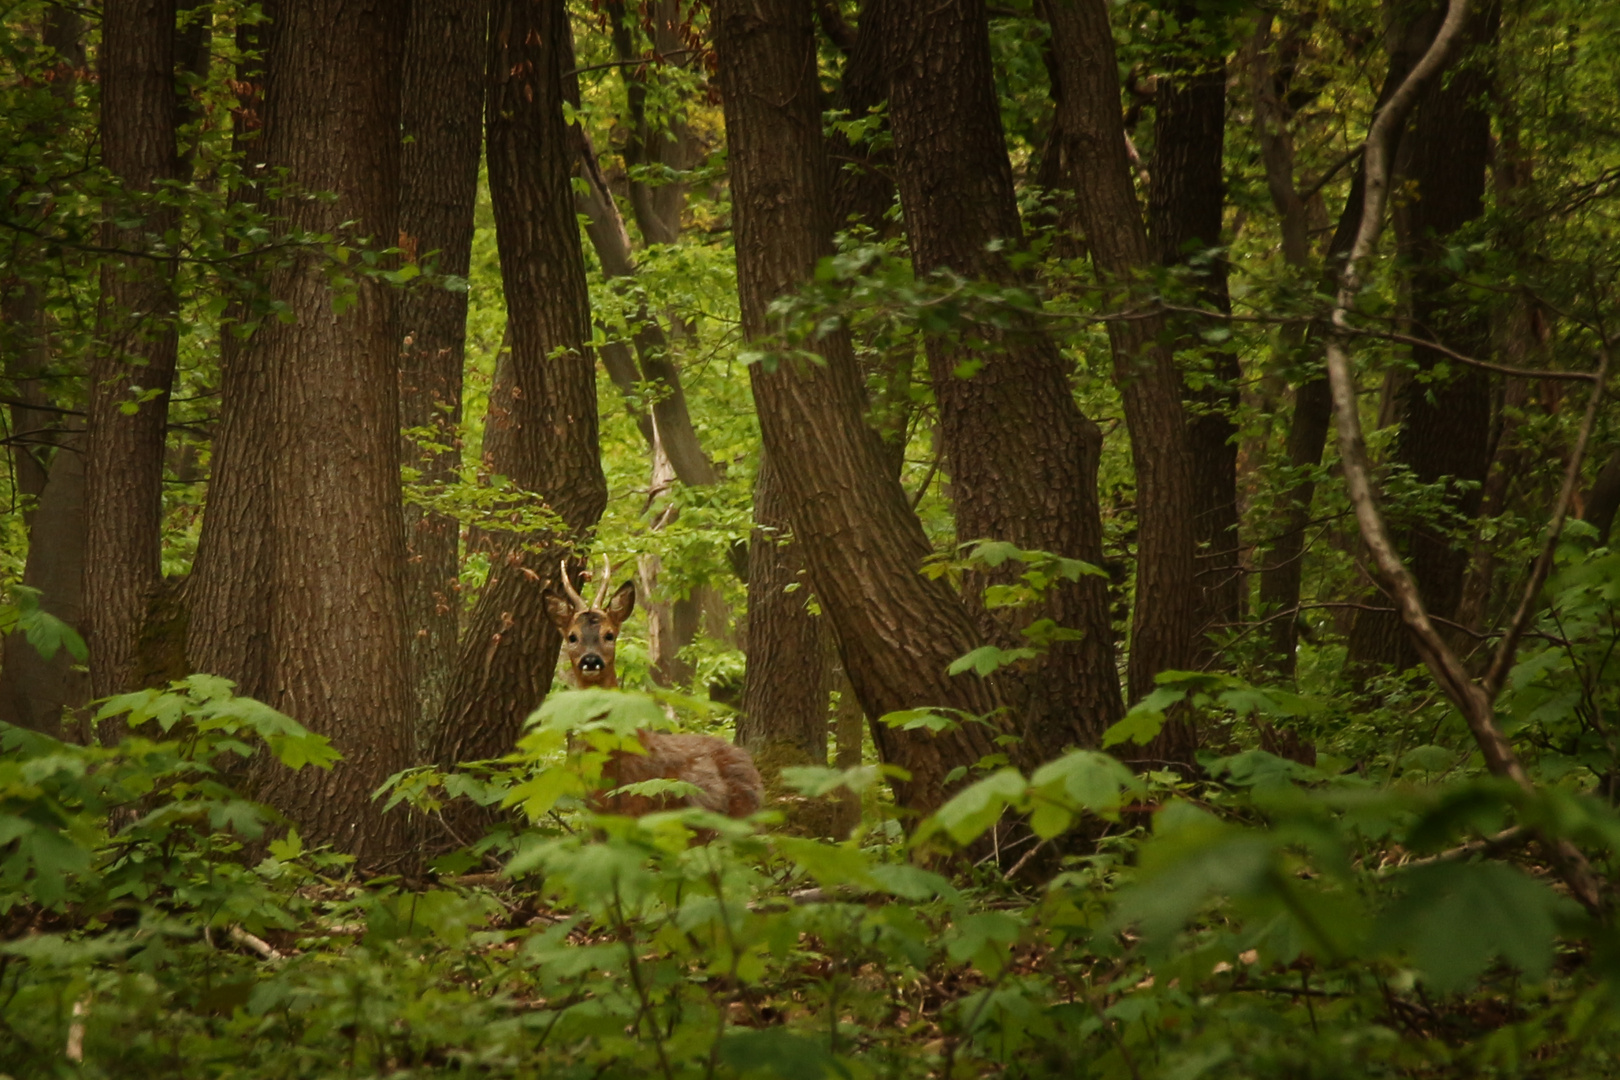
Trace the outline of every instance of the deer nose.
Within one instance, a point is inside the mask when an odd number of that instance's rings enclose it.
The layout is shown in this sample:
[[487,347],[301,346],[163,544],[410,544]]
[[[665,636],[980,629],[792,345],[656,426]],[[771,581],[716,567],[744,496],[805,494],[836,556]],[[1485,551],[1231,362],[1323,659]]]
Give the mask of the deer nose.
[[580,659],[579,664],[581,671],[590,672],[594,672],[602,670],[604,665],[601,657],[594,654],[587,654]]

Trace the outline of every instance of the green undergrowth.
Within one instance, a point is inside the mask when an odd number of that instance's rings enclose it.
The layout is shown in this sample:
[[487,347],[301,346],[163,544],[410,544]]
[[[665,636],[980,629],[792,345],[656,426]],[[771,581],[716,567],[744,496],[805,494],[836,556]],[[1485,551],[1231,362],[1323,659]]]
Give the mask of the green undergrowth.
[[[104,703],[99,720],[123,717],[129,735],[114,746],[67,745],[17,728],[0,728],[0,1067],[5,1076],[303,1077],[461,1074],[551,1077],[1147,1077],[1605,1075],[1619,1047],[1614,1009],[1620,952],[1610,916],[1577,905],[1541,855],[1545,839],[1570,839],[1609,877],[1620,852],[1620,819],[1610,802],[1620,555],[1566,549],[1543,618],[1510,678],[1501,713],[1539,783],[1534,793],[1485,776],[1456,715],[1413,708],[1402,740],[1367,733],[1402,722],[1398,710],[1206,674],[1172,673],[1108,735],[1111,744],[1150,740],[1168,709],[1187,710],[1207,733],[1200,771],[1135,773],[1105,751],[1074,751],[1027,774],[988,760],[935,816],[906,823],[872,793],[886,767],[797,768],[787,778],[808,799],[863,793],[864,819],[841,843],[790,834],[770,811],[744,823],[689,809],[634,820],[590,815],[583,802],[606,756],[644,726],[704,724],[694,700],[605,691],[554,695],[509,758],[447,772],[414,769],[377,794],[424,829],[454,799],[505,807],[511,823],[407,877],[360,877],[347,857],[303,845],[295,826],[228,783],[247,754],[271,754],[283,768],[331,768],[336,752],[292,720],[204,676]],[[1315,765],[1266,752],[1260,732],[1285,730],[1315,743]],[[892,718],[913,726],[958,722],[929,714]],[[682,794],[674,781],[642,792]]]

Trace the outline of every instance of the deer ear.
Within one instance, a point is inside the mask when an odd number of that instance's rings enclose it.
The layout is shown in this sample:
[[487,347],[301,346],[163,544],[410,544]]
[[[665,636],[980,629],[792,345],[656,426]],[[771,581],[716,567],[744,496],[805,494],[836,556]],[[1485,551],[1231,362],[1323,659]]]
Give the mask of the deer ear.
[[606,606],[606,612],[615,623],[622,623],[632,614],[635,604],[635,585],[633,579],[622,585],[611,597]]
[[557,594],[548,588],[543,591],[542,597],[546,612],[556,627],[565,635],[575,615],[572,603],[566,598]]

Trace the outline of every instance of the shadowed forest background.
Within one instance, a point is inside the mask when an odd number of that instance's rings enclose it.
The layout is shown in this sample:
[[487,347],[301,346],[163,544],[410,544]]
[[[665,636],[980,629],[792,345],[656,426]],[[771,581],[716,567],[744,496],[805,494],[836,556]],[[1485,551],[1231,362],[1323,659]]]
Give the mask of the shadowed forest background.
[[[361,0],[106,0],[87,6],[24,0],[0,13],[0,886],[0,1072],[7,1076],[648,1075],[664,1077],[1601,1075],[1617,1049],[1620,727],[1620,412],[1607,397],[1620,296],[1620,8],[1558,0],[1014,0]],[[724,735],[751,752],[768,786],[766,810],[742,822],[690,807],[629,819],[598,812],[603,763],[650,728]],[[620,690],[568,690],[543,593],[601,575],[638,593],[616,653]]]

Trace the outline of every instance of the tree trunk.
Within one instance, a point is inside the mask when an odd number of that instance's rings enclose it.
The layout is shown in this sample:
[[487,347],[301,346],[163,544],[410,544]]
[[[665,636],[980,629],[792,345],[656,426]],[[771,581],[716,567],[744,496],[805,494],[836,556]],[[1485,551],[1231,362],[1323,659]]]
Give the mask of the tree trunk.
[[672,244],[679,238],[685,201],[686,184],[677,181],[653,185],[635,173],[641,167],[687,170],[695,164],[695,141],[683,117],[670,114],[661,125],[648,116],[649,85],[656,76],[649,77],[649,69],[666,62],[677,63],[690,58],[683,55],[687,45],[683,32],[683,6],[680,0],[646,0],[649,43],[656,60],[648,62],[636,51],[636,36],[627,20],[624,0],[605,0],[615,52],[627,97],[625,124],[628,135],[623,155],[629,177],[629,198],[636,223],[646,244]]
[[[1288,441],[1290,486],[1279,501],[1286,507],[1283,524],[1271,544],[1271,552],[1261,576],[1260,609],[1269,615],[1289,613],[1270,622],[1277,665],[1290,675],[1295,669],[1297,645],[1297,613],[1301,600],[1306,532],[1311,521],[1316,471],[1320,465],[1331,420],[1332,401],[1324,372],[1302,383],[1296,391]],[[1432,39],[1437,23],[1430,18],[1420,17],[1396,25],[1389,33],[1389,64],[1373,115],[1388,100]],[[1362,214],[1365,173],[1359,160],[1336,227],[1328,245],[1319,288],[1330,295],[1337,284],[1341,260],[1349,252]],[[1292,189],[1292,175],[1284,176],[1274,160],[1268,162],[1268,180],[1275,201],[1287,219],[1290,214],[1286,191]],[[1313,370],[1321,371],[1315,343],[1300,334],[1295,347],[1312,349]],[[1391,133],[1391,157],[1397,152],[1405,127]]]
[[[875,136],[862,143],[853,144],[839,132],[830,136],[828,149],[835,171],[832,193],[834,229],[845,229],[852,225],[864,226],[881,235],[888,231],[885,216],[894,203],[893,151],[877,147]],[[885,52],[888,32],[886,20],[887,0],[864,0],[860,6],[858,24],[848,45],[833,104],[851,120],[865,119],[889,98],[889,76]]]
[[[678,478],[690,487],[716,484],[720,477],[701,445],[690,417],[679,370],[669,353],[667,337],[653,314],[644,308],[636,316],[640,327],[632,334],[640,364],[639,372],[622,342],[603,349],[604,367],[626,398],[637,417],[650,448],[654,439],[653,424],[658,424],[658,436]],[[594,149],[584,131],[576,125],[571,129],[586,190],[575,195],[579,211],[586,217],[586,230],[606,279],[628,284],[636,272],[628,234],[614,198],[597,164]],[[638,382],[653,383],[656,390],[650,413],[639,407]]]
[[803,571],[802,546],[792,534],[786,493],[767,453],[755,484],[754,532],[749,546],[750,574],[748,585],[748,660],[742,710],[737,723],[737,743],[752,751],[769,783],[783,764],[825,764],[827,760],[827,652],[822,621],[806,610],[811,591]]
[[[858,697],[869,717],[918,706],[950,706],[983,715],[1004,704],[994,682],[945,674],[950,662],[980,643],[966,611],[945,585],[917,573],[930,548],[897,480],[883,466],[878,440],[863,421],[864,396],[848,335],[836,332],[816,344],[826,364],[803,364],[786,355],[775,365],[754,364],[751,376],[765,447],[786,493],[790,521]],[[769,306],[774,299],[810,278],[817,260],[831,251],[830,171],[822,141],[810,8],[789,0],[721,0],[714,19],[730,159],[740,297],[746,337],[757,340],[770,334]],[[986,728],[973,724],[936,736],[874,724],[873,736],[883,759],[907,769],[911,778],[894,783],[901,806],[928,813],[947,798],[947,773],[992,751]]]
[[1598,544],[1607,543],[1616,512],[1620,507],[1620,451],[1616,451],[1605,463],[1595,479],[1586,497],[1583,519],[1596,529]]
[[162,483],[168,402],[176,364],[177,335],[172,253],[164,250],[164,235],[177,226],[177,212],[148,201],[161,182],[177,179],[174,0],[109,0],[104,9],[100,55],[102,161],[131,201],[108,205],[102,245],[142,253],[108,261],[102,268],[97,338],[91,363],[86,444],[86,564],[84,581],[92,693],[103,697],[133,689],[140,633],[150,600],[161,583]]
[[[1160,78],[1156,95],[1155,138],[1149,220],[1160,263],[1168,267],[1189,266],[1188,286],[1199,304],[1229,315],[1228,264],[1224,257],[1199,256],[1199,252],[1220,246],[1224,195],[1223,150],[1226,116],[1226,67],[1223,59],[1193,59],[1200,66],[1190,75]],[[1192,318],[1174,320],[1176,352],[1198,357],[1199,373],[1189,381],[1189,446],[1192,456],[1197,583],[1196,642],[1199,654],[1207,657],[1214,647],[1206,635],[1241,620],[1245,578],[1241,557],[1237,497],[1237,431],[1233,416],[1238,406],[1239,364],[1235,351],[1205,347],[1199,333],[1225,324]]]
[[[21,584],[40,591],[40,607],[78,629],[84,625],[83,584],[86,539],[84,462],[81,435],[57,435],[58,446],[29,528],[30,545]],[[82,741],[83,734],[69,714],[90,699],[90,680],[64,648],[46,661],[20,631],[6,635],[0,655],[0,720],[70,741]]]
[[[482,138],[487,9],[483,0],[412,0],[402,72],[402,148],[399,232],[406,253],[421,259],[434,252],[433,270],[465,279],[469,270]],[[402,445],[407,461],[417,464],[425,484],[454,483],[461,457],[458,447],[468,294],[421,283],[400,293],[397,302],[403,426],[432,432],[425,440],[444,449],[423,449],[413,440]],[[424,724],[438,719],[459,644],[459,526],[455,519],[408,504],[403,507],[407,550],[406,599],[414,694]]]
[[202,92],[206,84],[212,57],[213,29],[213,8],[202,0],[176,0],[177,23],[175,45],[177,117],[177,138],[182,170],[188,178],[195,168],[197,154],[201,141],[201,130],[191,127],[207,114]]
[[[287,770],[268,762],[260,771],[259,796],[286,811],[312,842],[329,842],[376,868],[408,856],[403,814],[385,814],[369,796],[386,777],[411,762],[412,737],[408,656],[404,635],[403,532],[399,510],[398,349],[394,333],[394,291],[387,283],[357,272],[351,295],[338,304],[318,254],[309,251],[271,273],[270,291],[296,314],[296,322],[265,321],[244,348],[246,364],[258,365],[267,397],[251,404],[269,415],[268,554],[270,702],[331,740],[345,758],[333,771]],[[399,198],[399,79],[404,5],[378,0],[356,5],[314,0],[285,7],[268,56],[264,154],[268,172],[283,169],[303,190],[336,192],[336,200],[279,199],[269,208],[291,227],[385,247],[396,241]]]
[[[220,342],[219,420],[213,439],[206,514],[191,575],[185,585],[190,616],[186,653],[191,669],[234,680],[238,693],[267,701],[272,695],[270,623],[271,594],[270,468],[276,437],[266,403],[270,391],[264,353],[239,335],[248,316],[248,302],[238,297],[227,311],[228,321]],[[238,25],[237,45],[242,58],[236,73],[237,106],[233,112],[232,149],[242,157],[243,182],[231,198],[255,204],[261,200],[269,122],[276,118],[266,113],[267,60],[280,30],[281,0],[263,2],[264,23]]]
[[[1195,551],[1197,511],[1191,446],[1179,375],[1171,352],[1163,346],[1162,318],[1109,322],[1115,380],[1122,398],[1136,468],[1137,572],[1128,683],[1132,698],[1147,694],[1161,670],[1187,668],[1194,658],[1198,614]],[[1061,168],[1074,195],[1076,211],[1098,272],[1106,278],[1121,283],[1155,262],[1132,185],[1126,148],[1112,30],[1104,0],[1049,0],[1044,4],[1052,32],[1054,67],[1061,88],[1058,96]],[[1154,755],[1171,760],[1190,761],[1197,741],[1189,725],[1172,724],[1154,747]]]
[[543,610],[542,589],[559,583],[558,561],[586,536],[605,508],[608,492],[600,461],[594,365],[586,346],[590,336],[589,298],[570,180],[573,156],[563,112],[563,72],[572,68],[571,33],[563,0],[495,0],[491,10],[486,116],[488,166],[511,344],[498,369],[486,423],[485,452],[490,469],[535,495],[562,518],[566,531],[559,535],[492,535],[491,572],[469,621],[432,749],[432,760],[442,764],[500,756],[513,749],[524,718],[541,702],[551,683],[561,637]]
[[[1431,81],[1420,98],[1404,149],[1409,151],[1405,176],[1415,189],[1406,210],[1402,248],[1416,267],[1408,285],[1415,332],[1471,356],[1486,352],[1490,344],[1489,322],[1479,307],[1441,266],[1448,237],[1483,212],[1486,173],[1491,151],[1490,118],[1485,102],[1492,84],[1488,70],[1475,61],[1457,67],[1445,78]],[[1446,358],[1432,349],[1413,347],[1419,375],[1404,382],[1404,420],[1394,456],[1422,484],[1448,483],[1445,505],[1456,519],[1471,520],[1479,513],[1481,490],[1490,462],[1490,378],[1482,369],[1453,364],[1448,377],[1428,378]],[[1405,521],[1411,567],[1430,614],[1446,620],[1456,614],[1469,559],[1468,549],[1441,531],[1452,522],[1418,518]],[[1348,663],[1360,667],[1383,663],[1406,669],[1419,661],[1408,632],[1395,612],[1359,612],[1351,636]],[[1500,8],[1493,4],[1474,13],[1467,36],[1476,49],[1494,41]]]
[[[1045,332],[1031,324],[990,336],[988,349],[932,337],[926,345],[960,540],[995,539],[1100,564],[1102,560],[1100,519],[1095,488],[1102,433],[1076,406],[1068,380],[1069,364]],[[894,134],[896,171],[914,263],[920,276],[944,268],[970,278],[1021,284],[1026,278],[986,246],[999,242],[1020,248],[1022,233],[992,72],[987,23],[982,0],[956,0],[944,6],[922,0],[887,0],[890,53],[890,116]],[[998,618],[983,610],[978,593],[988,581],[969,581],[969,603],[985,635],[1006,648],[1026,644],[1018,630],[1041,616],[1084,632],[1083,640],[1059,643],[1023,677],[1025,754],[1031,762],[1054,757],[1069,745],[1097,745],[1104,729],[1122,714],[1105,584],[1098,576],[1057,587],[1041,606]],[[968,378],[956,373],[977,358],[983,366]]]

